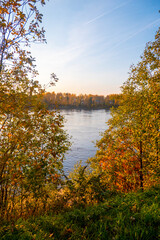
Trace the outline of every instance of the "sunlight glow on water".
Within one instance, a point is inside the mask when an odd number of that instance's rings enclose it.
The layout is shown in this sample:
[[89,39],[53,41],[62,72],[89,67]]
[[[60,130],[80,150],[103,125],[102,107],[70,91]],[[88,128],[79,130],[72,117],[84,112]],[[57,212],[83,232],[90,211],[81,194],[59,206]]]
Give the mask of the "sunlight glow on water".
[[105,131],[107,129],[107,125],[106,123],[110,117],[110,111],[102,110],[61,110],[61,114],[65,117],[66,121],[65,125],[65,129],[69,135],[70,136],[72,136],[72,140],[71,138],[72,144],[71,149],[66,155],[66,159],[64,162],[64,169],[66,173],[72,170],[72,169],[77,161],[82,160],[82,164],[85,164],[85,162],[89,157],[93,157],[96,152],[95,142],[101,138],[100,133]]

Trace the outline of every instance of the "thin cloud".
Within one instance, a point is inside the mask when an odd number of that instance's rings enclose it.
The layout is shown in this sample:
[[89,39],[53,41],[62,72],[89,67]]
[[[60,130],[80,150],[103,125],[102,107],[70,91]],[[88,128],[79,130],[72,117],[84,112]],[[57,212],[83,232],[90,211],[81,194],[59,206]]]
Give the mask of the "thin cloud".
[[148,29],[157,23],[160,22],[160,18],[150,23],[144,27],[130,35],[129,36],[118,43],[110,50],[112,50],[118,47],[122,44],[126,42],[134,37],[140,33]]
[[128,4],[128,3],[132,1],[133,0],[128,0],[130,1],[126,1],[112,9],[108,11],[105,11],[105,12],[90,20],[85,23],[87,25],[97,21],[99,19],[113,12],[118,9],[119,9],[124,6]]
[[[120,47],[120,46],[136,36],[146,30],[150,28],[152,28],[152,26],[156,26],[159,24],[160,20],[160,17],[152,22],[146,25],[140,29],[131,34],[128,34],[126,37],[119,41],[115,41],[114,43],[108,42],[107,41],[104,47],[103,45],[103,52],[97,56],[96,57],[97,61],[101,61],[102,62],[104,60],[106,64],[106,61],[110,61],[111,56],[113,58],[114,58],[119,55],[119,52],[114,50]],[[136,47],[136,45],[133,46]],[[143,44],[142,46],[144,46]]]

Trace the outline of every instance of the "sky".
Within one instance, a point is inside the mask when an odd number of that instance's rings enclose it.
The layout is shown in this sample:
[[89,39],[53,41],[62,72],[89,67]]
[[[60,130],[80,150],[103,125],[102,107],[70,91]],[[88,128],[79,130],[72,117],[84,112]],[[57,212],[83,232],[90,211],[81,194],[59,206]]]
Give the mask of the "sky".
[[39,74],[38,79],[42,85],[46,85],[50,80],[50,74],[55,73],[59,79],[58,83],[53,87],[45,89],[51,92],[57,92],[81,94],[91,94],[106,95],[116,93],[120,93],[122,84],[127,80],[129,69],[132,64],[136,64],[140,61],[140,57],[143,53],[146,43],[154,40],[155,33],[160,25],[160,0],[51,0],[43,7],[39,8],[43,15],[43,20],[42,24],[46,32],[47,44],[34,44],[31,48],[32,55],[36,58],[36,63]]

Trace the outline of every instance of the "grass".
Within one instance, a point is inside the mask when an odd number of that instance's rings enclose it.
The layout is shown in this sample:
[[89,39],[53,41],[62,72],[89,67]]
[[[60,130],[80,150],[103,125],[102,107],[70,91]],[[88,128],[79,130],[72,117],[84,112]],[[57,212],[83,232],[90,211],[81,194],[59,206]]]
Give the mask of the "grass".
[[108,197],[104,203],[97,204],[93,206],[89,206],[76,208],[73,208],[68,211],[55,215],[52,213],[46,216],[33,217],[27,220],[19,219],[15,224],[2,223],[0,229],[0,240],[44,240],[48,239],[63,240],[67,239],[76,240],[84,239],[101,240],[113,239],[114,240],[153,240],[160,239],[160,187],[154,187],[143,192],[123,194],[119,194]]

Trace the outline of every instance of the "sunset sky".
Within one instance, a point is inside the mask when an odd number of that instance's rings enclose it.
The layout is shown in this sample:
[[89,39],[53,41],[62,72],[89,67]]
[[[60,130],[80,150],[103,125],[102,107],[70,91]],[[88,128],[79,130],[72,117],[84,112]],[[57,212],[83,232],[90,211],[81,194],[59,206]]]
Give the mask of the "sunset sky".
[[37,68],[39,72],[39,80],[41,84],[47,84],[50,79],[50,74],[54,72],[60,80],[55,87],[50,87],[47,91],[78,93],[95,94],[101,94],[106,95],[112,93],[120,93],[120,87],[123,83],[127,79],[130,65],[138,62],[147,42],[154,40],[155,33],[160,25],[160,0],[50,0],[45,7],[39,9],[43,14],[43,25],[46,31],[47,44],[36,44],[32,45],[31,50],[32,54],[36,59]]

